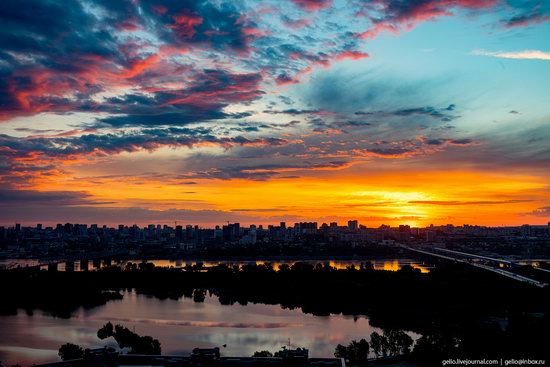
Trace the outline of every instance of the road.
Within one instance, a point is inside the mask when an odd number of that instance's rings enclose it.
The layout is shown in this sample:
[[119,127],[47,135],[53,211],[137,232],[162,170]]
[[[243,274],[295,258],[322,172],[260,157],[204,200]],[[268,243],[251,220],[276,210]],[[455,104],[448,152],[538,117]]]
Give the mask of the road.
[[466,260],[451,256],[453,254],[463,256],[469,256],[472,258],[476,258],[505,263],[511,263],[510,261],[491,258],[478,255],[471,254],[455,251],[438,248],[435,249],[447,253],[444,255],[430,251],[422,250],[402,245],[399,246],[403,248],[415,252],[448,260],[467,264],[477,268],[493,272],[506,277],[519,281],[531,284],[542,288],[547,286],[547,284],[536,280],[501,269],[486,265],[472,262]]

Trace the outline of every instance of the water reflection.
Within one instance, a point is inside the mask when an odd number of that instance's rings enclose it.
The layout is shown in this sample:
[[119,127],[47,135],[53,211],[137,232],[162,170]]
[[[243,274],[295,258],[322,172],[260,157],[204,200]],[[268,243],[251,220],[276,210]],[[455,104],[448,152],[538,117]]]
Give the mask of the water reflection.
[[111,302],[102,307],[87,310],[81,309],[71,319],[59,319],[37,313],[31,317],[21,311],[15,316],[0,316],[0,360],[6,364],[19,363],[25,365],[58,359],[57,350],[62,343],[71,342],[85,346],[98,347],[107,344],[96,337],[97,330],[108,321],[122,324],[138,333],[155,337],[161,341],[164,354],[187,354],[195,347],[209,347],[227,345],[222,351],[225,356],[233,355],[246,356],[257,350],[278,350],[290,340],[292,346],[309,348],[313,357],[330,357],[338,343],[347,343],[353,339],[364,338],[377,329],[370,326],[367,318],[336,315],[321,317],[305,314],[298,310],[283,309],[277,305],[249,304],[245,306],[237,304],[230,306],[221,305],[216,297],[207,296],[204,303],[196,303],[189,299],[171,300],[162,300],[126,291],[123,300]]
[[345,269],[352,265],[358,268],[368,262],[372,263],[376,270],[397,271],[407,264],[418,269],[423,273],[429,273],[431,265],[422,263],[416,260],[406,259],[389,259],[345,260],[266,260],[244,261],[231,261],[227,260],[217,261],[185,260],[168,260],[146,260],[155,264],[155,266],[180,268],[188,266],[194,266],[201,263],[206,268],[215,266],[221,264],[225,264],[229,266],[233,266],[270,264],[277,272],[281,265],[286,264],[290,266],[298,261],[308,263],[315,265],[320,263],[328,265],[337,269]]
[[[371,262],[376,270],[398,271],[403,265],[409,265],[420,270],[423,273],[429,273],[431,265],[422,263],[417,260],[405,259],[375,259],[353,260],[317,260],[313,259],[309,260],[258,260],[248,261],[234,260],[221,260],[217,261],[209,260],[184,260],[152,259],[146,261],[161,267],[183,268],[187,266],[193,266],[200,264],[206,268],[215,266],[221,264],[225,264],[229,266],[255,265],[270,263],[277,272],[282,264],[286,264],[290,266],[298,261],[309,263],[315,265],[319,263],[329,265],[337,269],[344,269],[352,265],[358,268],[363,264]],[[89,260],[77,261],[73,263],[66,263],[62,262],[57,264],[56,271],[66,271],[68,266],[75,271],[92,270],[101,268],[112,265],[124,265],[129,262],[139,263],[144,260],[137,259],[120,261],[114,260]],[[39,260],[27,259],[0,260],[0,269],[7,268],[34,266],[39,264]],[[48,270],[48,265],[42,265],[41,270]]]

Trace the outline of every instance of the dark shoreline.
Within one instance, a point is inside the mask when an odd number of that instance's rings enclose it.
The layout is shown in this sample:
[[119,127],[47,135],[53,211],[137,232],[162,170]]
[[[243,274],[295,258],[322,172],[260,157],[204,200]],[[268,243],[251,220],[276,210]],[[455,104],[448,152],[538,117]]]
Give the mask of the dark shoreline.
[[[305,313],[321,316],[335,314],[368,316],[370,325],[383,328],[412,331],[422,335],[432,347],[444,348],[447,356],[455,352],[469,355],[484,352],[483,357],[509,351],[539,354],[546,351],[547,332],[550,328],[550,289],[531,286],[462,264],[442,263],[427,274],[406,265],[399,271],[374,270],[368,267],[361,269],[335,269],[320,263],[316,265],[296,261],[292,266],[282,265],[276,273],[270,266],[250,264],[236,268],[223,265],[205,269],[199,266],[183,269],[157,268],[152,263],[128,264],[124,267],[110,266],[95,271],[71,272],[42,271],[24,268],[0,272],[0,287],[4,301],[0,306],[0,314],[8,315],[23,311],[31,314],[38,309],[57,317],[68,318],[80,307],[90,308],[100,306],[121,297],[120,291],[132,289],[141,294],[161,299],[191,298],[196,302],[203,302],[207,294],[217,296],[220,303],[226,305],[256,303],[279,305],[284,308],[300,309]],[[497,320],[505,320],[502,325]]]

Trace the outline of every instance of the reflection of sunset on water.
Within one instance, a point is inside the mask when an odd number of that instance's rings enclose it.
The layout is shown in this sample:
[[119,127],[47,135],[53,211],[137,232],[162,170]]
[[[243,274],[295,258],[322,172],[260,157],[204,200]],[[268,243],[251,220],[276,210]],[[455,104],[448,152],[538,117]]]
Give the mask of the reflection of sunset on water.
[[[227,346],[222,350],[225,356],[250,356],[257,350],[277,351],[290,340],[293,347],[307,347],[313,357],[329,357],[333,355],[335,345],[366,337],[374,331],[381,332],[379,328],[371,326],[367,317],[336,315],[321,317],[303,313],[300,309],[285,309],[277,305],[247,303],[246,307],[237,303],[230,306],[221,304],[216,296],[207,296],[202,304],[187,298],[161,300],[132,292],[124,292],[123,300],[108,303],[104,306],[91,309],[80,309],[73,318],[57,319],[39,312],[30,317],[23,312],[4,318],[3,322],[9,333],[0,334],[0,344],[11,346],[0,349],[3,362],[20,362],[24,360],[29,364],[55,360],[60,343],[73,338],[78,344],[94,347],[100,347],[105,344],[97,338],[97,329],[109,321],[123,324],[138,333],[148,333],[161,341],[163,354],[186,354],[196,347]],[[414,340],[418,334],[410,333]]]
[[302,262],[314,265],[321,264],[325,266],[327,265],[338,270],[344,270],[353,265],[357,270],[362,266],[367,267],[369,262],[372,264],[375,270],[397,271],[405,265],[409,265],[416,269],[418,269],[423,273],[429,273],[429,267],[414,260],[408,259],[378,259],[372,260],[367,259],[363,260],[284,260],[280,261],[274,260],[238,261],[205,261],[195,260],[191,261],[183,260],[147,260],[159,267],[167,267],[184,268],[188,266],[195,266],[202,264],[203,267],[208,268],[224,264],[230,267],[234,266],[253,265],[269,265],[276,271],[280,270],[281,265],[285,264],[291,266],[297,262]]
[[[407,264],[424,273],[430,273],[430,267],[415,260],[407,259],[343,260],[269,260],[243,261],[214,261],[186,260],[155,259],[145,261],[159,267],[182,269],[189,267],[195,267],[199,265],[206,269],[220,265],[225,265],[229,267],[249,265],[266,265],[270,266],[276,271],[280,270],[281,265],[285,264],[291,266],[297,262],[302,262],[314,265],[320,264],[324,266],[329,266],[338,270],[344,270],[351,266],[360,269],[362,265],[366,268],[370,262],[376,270],[397,271]],[[38,265],[38,260],[25,260],[15,259],[0,262],[0,268],[8,266],[13,266],[18,264],[21,267]],[[98,267],[93,262],[84,260],[83,262],[74,262],[74,271],[91,270]],[[129,263],[142,263],[143,260],[134,260],[114,261],[113,264],[124,266]],[[58,271],[65,271],[66,263],[60,262],[57,268]],[[108,265],[104,262],[100,262],[99,269]],[[47,265],[42,265],[41,270],[47,270]]]
[[[399,260],[394,260],[392,261],[384,261],[381,267],[379,263],[374,263],[374,266],[375,270],[398,271],[404,264],[399,262]],[[426,267],[412,262],[409,265],[416,269],[418,269],[423,273],[429,273],[430,270]]]

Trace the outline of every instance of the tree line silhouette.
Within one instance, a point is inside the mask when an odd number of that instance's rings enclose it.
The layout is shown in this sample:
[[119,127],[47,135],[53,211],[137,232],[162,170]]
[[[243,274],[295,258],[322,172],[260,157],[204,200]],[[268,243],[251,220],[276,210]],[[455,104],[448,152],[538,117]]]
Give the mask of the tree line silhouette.
[[[138,293],[165,299],[191,298],[196,302],[203,302],[207,296],[216,296],[224,305],[255,303],[278,304],[285,308],[299,308],[304,312],[319,315],[339,314],[368,315],[371,325],[389,330],[410,330],[422,335],[410,356],[418,361],[433,360],[455,356],[512,357],[547,355],[547,334],[550,329],[550,290],[535,287],[461,264],[443,264],[425,275],[407,265],[397,272],[374,270],[367,262],[361,266],[338,270],[327,265],[296,262],[292,265],[282,264],[277,272],[269,264],[237,266],[233,267],[222,265],[206,269],[199,264],[184,271],[156,267],[151,263],[128,264],[124,267],[114,266],[91,272],[50,272],[24,269],[0,272],[0,287],[4,301],[0,303],[0,314],[12,314],[23,308],[28,313],[40,310],[62,317],[69,317],[79,307],[94,307],[122,297],[120,291],[133,289]],[[370,341],[373,352],[377,343]]]

